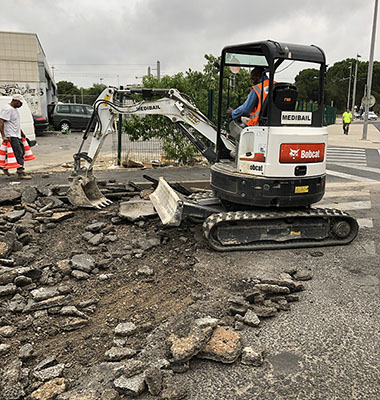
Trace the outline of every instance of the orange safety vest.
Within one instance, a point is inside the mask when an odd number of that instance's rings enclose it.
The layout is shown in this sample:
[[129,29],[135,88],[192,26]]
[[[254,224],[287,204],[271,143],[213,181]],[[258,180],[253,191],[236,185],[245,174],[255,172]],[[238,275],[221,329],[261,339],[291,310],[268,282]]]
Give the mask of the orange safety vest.
[[[250,115],[250,118],[246,124],[246,125],[251,126],[257,125],[259,121],[259,117],[261,108],[261,104],[264,103],[269,91],[269,79],[265,79],[264,81],[256,85],[251,87],[251,90],[255,90],[255,92],[258,98],[258,102],[257,104],[252,111]],[[262,84],[264,84],[264,93],[262,90]],[[260,100],[263,92],[263,96],[262,101]]]

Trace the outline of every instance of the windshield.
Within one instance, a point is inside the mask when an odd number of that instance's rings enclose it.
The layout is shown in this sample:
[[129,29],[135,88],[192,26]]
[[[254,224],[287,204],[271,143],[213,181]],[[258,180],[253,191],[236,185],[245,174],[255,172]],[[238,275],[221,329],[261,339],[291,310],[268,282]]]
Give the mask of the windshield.
[[267,61],[264,55],[252,55],[248,54],[230,53],[226,53],[225,58],[225,65],[242,66],[250,67],[258,66],[262,66],[267,67],[268,65]]

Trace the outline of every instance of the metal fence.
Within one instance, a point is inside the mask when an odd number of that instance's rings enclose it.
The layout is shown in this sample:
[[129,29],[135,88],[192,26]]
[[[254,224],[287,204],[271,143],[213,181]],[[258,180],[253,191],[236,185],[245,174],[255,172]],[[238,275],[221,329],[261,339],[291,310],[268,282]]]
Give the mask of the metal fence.
[[[122,147],[121,160],[131,160],[142,163],[147,164],[162,164],[167,162],[167,158],[164,152],[163,148],[162,141],[158,139],[153,139],[146,141],[142,140],[134,141],[129,140],[128,135],[124,134],[122,136]],[[112,145],[113,153],[115,153],[115,157],[117,157],[117,139],[118,141],[117,135],[113,135],[113,141]]]
[[58,102],[76,104],[83,104],[92,105],[95,101],[97,99],[98,95],[82,95],[62,94],[58,94],[57,96],[58,98]]

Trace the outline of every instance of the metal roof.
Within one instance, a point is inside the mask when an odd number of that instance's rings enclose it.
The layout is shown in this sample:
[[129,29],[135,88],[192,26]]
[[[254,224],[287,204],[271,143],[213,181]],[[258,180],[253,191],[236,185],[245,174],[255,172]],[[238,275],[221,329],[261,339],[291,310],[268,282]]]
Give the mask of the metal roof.
[[223,54],[227,52],[259,55],[264,54],[269,62],[274,59],[285,59],[301,61],[305,61],[323,64],[327,61],[326,60],[323,50],[316,46],[312,45],[302,45],[287,43],[282,43],[271,40],[241,44],[227,46],[223,48],[222,53]]

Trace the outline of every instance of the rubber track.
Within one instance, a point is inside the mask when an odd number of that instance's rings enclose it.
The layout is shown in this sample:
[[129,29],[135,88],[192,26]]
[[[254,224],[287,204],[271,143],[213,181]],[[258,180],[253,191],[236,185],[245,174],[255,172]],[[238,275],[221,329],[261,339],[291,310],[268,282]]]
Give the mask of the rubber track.
[[[357,221],[347,213],[336,209],[310,208],[310,209],[298,211],[248,211],[226,212],[213,214],[204,221],[203,226],[204,234],[210,246],[217,251],[256,250],[263,250],[293,248],[314,247],[341,245],[350,243],[357,235],[359,227]],[[216,230],[219,224],[226,222],[247,221],[252,221],[252,230],[256,221],[273,220],[288,218],[306,219],[316,217],[327,219],[347,221],[351,227],[351,232],[346,238],[342,239],[335,237],[330,231],[330,236],[324,240],[314,239],[296,239],[292,241],[280,242],[267,240],[260,242],[246,244],[225,246],[219,242],[216,236]]]

